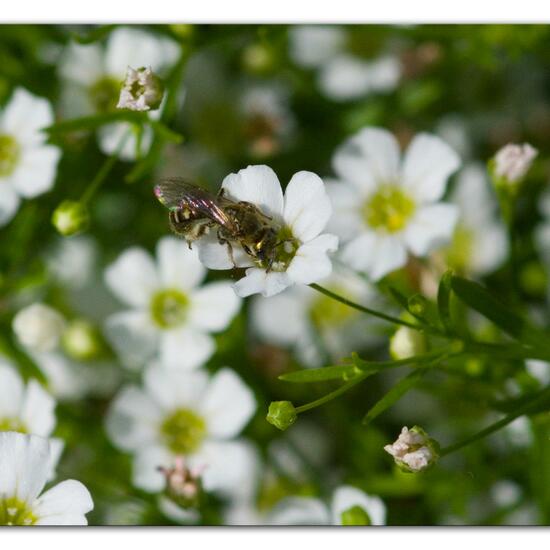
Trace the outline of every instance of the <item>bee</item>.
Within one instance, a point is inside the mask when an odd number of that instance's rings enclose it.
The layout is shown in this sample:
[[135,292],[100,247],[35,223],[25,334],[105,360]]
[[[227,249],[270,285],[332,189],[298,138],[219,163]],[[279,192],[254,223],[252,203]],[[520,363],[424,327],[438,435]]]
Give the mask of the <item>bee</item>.
[[186,240],[190,249],[193,242],[216,229],[218,242],[223,245],[227,245],[229,256],[234,266],[237,267],[233,257],[233,245],[239,245],[257,263],[269,271],[276,257],[276,249],[281,243],[276,239],[281,228],[271,217],[266,215],[254,204],[244,201],[235,201],[225,197],[223,189],[216,195],[200,187],[179,178],[168,178],[162,180],[153,190],[160,203],[169,209],[169,223],[173,232]]

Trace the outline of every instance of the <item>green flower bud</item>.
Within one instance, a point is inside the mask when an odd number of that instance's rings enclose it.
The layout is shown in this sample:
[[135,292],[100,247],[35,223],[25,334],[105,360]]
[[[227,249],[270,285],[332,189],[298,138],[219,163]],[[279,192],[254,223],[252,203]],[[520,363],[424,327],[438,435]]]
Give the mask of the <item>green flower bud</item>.
[[270,404],[266,420],[279,429],[284,431],[296,421],[297,417],[297,413],[293,404],[289,401],[277,401]]
[[427,348],[426,338],[424,334],[416,330],[403,326],[401,326],[390,339],[390,355],[396,360],[405,359],[425,352]]
[[371,521],[368,514],[361,506],[355,505],[341,513],[341,522],[343,526],[364,526],[371,525]]
[[408,299],[408,306],[411,313],[421,316],[426,310],[428,306],[428,301],[425,297],[420,294],[415,294]]
[[101,340],[97,330],[92,324],[85,320],[74,320],[65,330],[62,339],[62,345],[68,355],[77,360],[90,360],[97,356],[101,350]]
[[81,202],[67,200],[60,203],[53,213],[52,218],[52,222],[60,234],[64,236],[72,236],[85,230],[89,223],[89,215],[86,206]]

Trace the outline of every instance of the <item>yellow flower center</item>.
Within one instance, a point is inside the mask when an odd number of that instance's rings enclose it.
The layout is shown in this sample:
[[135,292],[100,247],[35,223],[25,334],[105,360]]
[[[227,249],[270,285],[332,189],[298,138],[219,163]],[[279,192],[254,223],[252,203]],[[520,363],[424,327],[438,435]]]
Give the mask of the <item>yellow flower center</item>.
[[12,174],[16,167],[20,156],[20,147],[15,138],[9,135],[4,134],[0,134],[0,177],[6,177]]
[[164,289],[154,294],[151,301],[150,306],[151,315],[154,322],[162,329],[169,329],[175,327],[184,323],[186,319],[189,305],[189,298],[182,292],[176,289]]
[[7,417],[3,418],[0,418],[0,432],[5,431],[13,431],[21,433],[27,433],[27,429],[25,425],[21,421],[20,419],[13,417]]
[[0,498],[0,526],[10,526],[33,525],[38,519],[34,514],[31,508],[25,502],[13,497],[9,498]]
[[[309,312],[312,323],[317,327],[336,327],[340,326],[357,315],[356,311],[341,303],[326,296],[318,294],[311,305]],[[345,289],[337,287],[328,287],[332,292],[342,295],[350,294]]]
[[366,202],[363,206],[362,213],[364,220],[369,227],[390,233],[394,233],[403,229],[411,217],[415,210],[415,202],[401,187],[390,184],[386,184],[381,186]]
[[109,76],[103,76],[90,86],[88,93],[89,98],[96,111],[100,113],[104,113],[114,111],[118,102],[121,84],[116,78]]
[[183,408],[178,409],[166,418],[160,427],[161,435],[169,449],[176,454],[185,455],[189,454],[197,450],[200,446],[206,434],[206,424],[203,418],[190,409]]

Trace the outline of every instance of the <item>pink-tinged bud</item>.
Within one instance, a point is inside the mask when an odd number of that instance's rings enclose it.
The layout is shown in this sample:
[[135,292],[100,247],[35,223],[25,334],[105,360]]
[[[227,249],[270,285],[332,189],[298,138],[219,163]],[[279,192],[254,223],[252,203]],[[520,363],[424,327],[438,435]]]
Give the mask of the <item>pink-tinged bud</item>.
[[509,144],[500,149],[496,154],[494,158],[494,172],[497,178],[501,179],[508,183],[516,183],[523,179],[530,168],[534,160],[538,154],[537,150],[529,144],[526,143],[521,145],[517,144]]
[[159,108],[163,97],[164,87],[160,78],[153,72],[151,68],[143,68],[134,69],[128,66],[126,77],[121,90],[117,108],[143,112],[144,111],[155,110]]
[[394,459],[399,468],[405,472],[412,473],[423,471],[435,464],[439,457],[438,452],[439,446],[437,442],[429,437],[427,433],[419,426],[415,426],[410,430],[406,427],[403,428],[398,438],[393,444],[384,446],[384,450],[394,457]]
[[203,472],[204,468],[192,468],[186,467],[184,456],[177,456],[174,461],[174,466],[169,468],[161,467],[157,468],[164,474],[166,481],[165,491],[167,496],[171,499],[178,505],[184,508],[197,507],[202,489],[201,476]]

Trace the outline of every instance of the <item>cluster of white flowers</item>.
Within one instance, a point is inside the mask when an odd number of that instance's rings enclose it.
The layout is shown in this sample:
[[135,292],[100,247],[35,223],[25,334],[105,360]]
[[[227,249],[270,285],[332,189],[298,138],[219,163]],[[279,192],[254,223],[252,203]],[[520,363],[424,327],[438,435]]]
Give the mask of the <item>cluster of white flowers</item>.
[[401,66],[399,60],[394,56],[387,54],[371,61],[367,61],[345,51],[346,33],[341,27],[333,26],[320,26],[296,26],[291,29],[290,38],[290,53],[295,62],[303,67],[318,69],[318,84],[322,92],[328,97],[336,101],[346,101],[358,99],[370,93],[388,93],[395,89],[401,76]]
[[56,405],[55,399],[33,378],[26,385],[15,368],[1,359],[0,369],[0,525],[83,525],[87,523],[85,514],[93,508],[92,500],[85,486],[74,480],[64,481],[40,495],[45,484],[55,479],[55,471],[65,443],[60,439],[51,437],[56,421],[54,410]]

